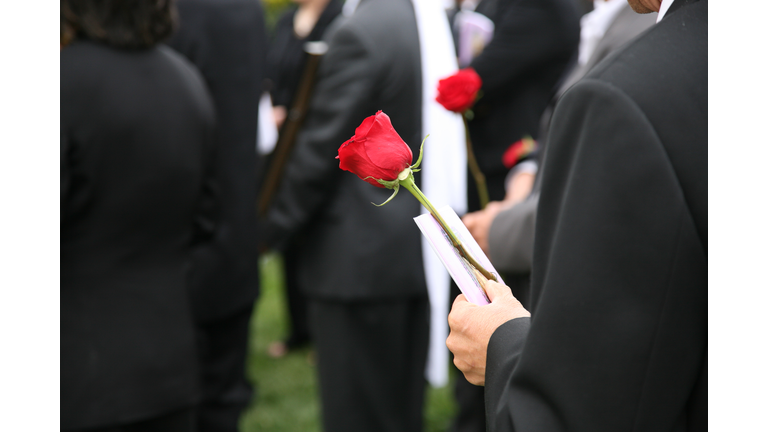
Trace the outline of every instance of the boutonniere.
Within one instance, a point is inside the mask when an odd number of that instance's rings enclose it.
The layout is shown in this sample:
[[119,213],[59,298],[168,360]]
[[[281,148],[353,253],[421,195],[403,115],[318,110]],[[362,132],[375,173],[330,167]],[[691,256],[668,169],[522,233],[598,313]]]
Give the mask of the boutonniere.
[[526,136],[510,145],[504,153],[502,157],[502,162],[507,169],[511,169],[515,165],[522,160],[530,156],[537,147],[537,142],[529,136]]

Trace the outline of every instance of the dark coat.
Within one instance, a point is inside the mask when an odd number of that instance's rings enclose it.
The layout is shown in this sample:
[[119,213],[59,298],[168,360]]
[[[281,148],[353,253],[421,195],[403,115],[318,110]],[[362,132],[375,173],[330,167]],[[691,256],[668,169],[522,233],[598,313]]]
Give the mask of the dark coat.
[[486,402],[488,423],[493,431],[677,431],[706,430],[707,386],[707,0],[702,0],[674,11],[623,50],[611,55],[563,95],[553,116],[536,227],[532,285],[532,317],[512,320],[498,328],[489,342],[486,375]]
[[[509,146],[526,135],[536,138],[539,128],[539,119],[554,93],[556,85],[563,76],[577,52],[579,39],[579,12],[572,0],[496,0],[494,7],[486,7],[495,26],[493,39],[470,64],[482,79],[482,96],[473,108],[474,117],[468,124],[478,164],[485,175],[492,178],[489,185],[492,200],[501,200],[504,196],[503,179],[507,171],[502,162],[502,155]],[[483,5],[489,0],[485,0],[478,5],[478,11],[484,11]],[[474,194],[474,186],[470,186],[470,195]],[[475,209],[470,202],[470,210]]]
[[[489,255],[494,265],[498,270],[515,274],[525,274],[530,273],[533,251],[533,236],[541,182],[536,180],[534,189],[525,201],[499,213],[494,219],[489,231]],[[552,112],[557,99],[569,88],[581,79],[591,69],[610,54],[637,37],[655,23],[657,14],[637,14],[631,9],[628,3],[623,5],[621,10],[614,19],[586,63],[575,67],[568,74],[562,85],[542,116],[541,127],[538,138],[539,154],[543,152]]]
[[199,396],[193,326],[185,279],[194,238],[194,220],[203,221],[204,167],[211,157],[214,116],[212,104],[198,71],[178,54],[164,46],[138,51],[116,50],[95,42],[77,41],[62,50],[60,61],[61,91],[61,429],[96,427],[143,420],[194,404]]
[[196,319],[205,322],[228,316],[252,305],[259,293],[258,248],[259,236],[255,204],[258,196],[258,158],[256,147],[258,108],[266,66],[267,40],[261,3],[257,0],[230,0],[224,3],[213,0],[179,0],[177,4],[179,15],[179,28],[168,44],[181,53],[200,69],[215,103],[217,118],[215,137],[217,152],[214,175],[220,196],[219,223],[214,241],[196,250],[191,292]]
[[[421,235],[412,218],[419,215],[420,203],[406,192],[380,208],[370,203],[383,203],[391,194],[391,190],[376,187],[341,169],[335,158],[342,143],[350,138],[363,120],[381,110],[390,116],[395,129],[417,155],[422,138],[421,123],[421,73],[418,35],[412,4],[406,0],[363,0],[351,18],[338,21],[327,30],[328,51],[321,61],[312,102],[271,209],[265,234],[271,247],[281,247],[302,228],[306,228],[300,248],[300,284],[310,296],[348,300],[427,295],[421,253]],[[391,23],[400,23],[394,32]]]

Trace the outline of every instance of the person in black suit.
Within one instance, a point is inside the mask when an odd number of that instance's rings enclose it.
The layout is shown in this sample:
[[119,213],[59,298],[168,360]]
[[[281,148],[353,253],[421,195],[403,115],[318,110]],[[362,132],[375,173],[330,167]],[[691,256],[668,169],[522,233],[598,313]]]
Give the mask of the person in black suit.
[[[489,17],[495,25],[493,38],[469,66],[475,70],[482,80],[481,97],[472,108],[474,116],[467,124],[479,168],[485,176],[490,201],[500,201],[506,196],[505,181],[508,171],[502,161],[502,155],[509,146],[527,135],[537,138],[539,128],[539,120],[560,81],[577,54],[579,38],[579,22],[580,12],[574,0],[482,0],[475,10]],[[469,385],[460,374],[456,380],[456,394],[459,410],[451,431],[485,431],[483,421],[483,395],[481,390]],[[481,209],[474,177],[468,172],[467,198],[469,213]],[[505,278],[517,295],[525,300],[529,286],[528,277],[516,278],[509,276]],[[452,299],[460,294],[458,287],[452,283]]]
[[428,344],[429,305],[421,252],[421,234],[412,219],[419,215],[419,201],[403,196],[379,208],[370,203],[384,203],[392,191],[372,186],[351,173],[342,171],[336,159],[340,145],[351,137],[364,119],[382,110],[390,116],[394,127],[416,155],[423,137],[421,127],[421,69],[418,34],[413,6],[409,0],[363,0],[349,18],[341,17],[325,31],[329,49],[321,60],[312,102],[266,221],[265,236],[270,247],[280,250],[302,230],[297,275],[309,302],[309,323],[317,354],[323,425],[326,431],[421,431],[425,383],[424,374]]
[[[536,181],[528,197],[516,204],[509,195],[499,205],[488,206],[485,210],[465,216],[463,220],[472,234],[481,246],[486,245],[485,251],[496,269],[506,274],[525,275],[531,272],[533,249],[533,237],[536,213],[541,183]],[[656,22],[657,14],[636,14],[625,0],[600,1],[594,11],[582,18],[582,37],[580,43],[579,62],[569,73],[542,116],[538,142],[537,154],[532,163],[537,164],[546,145],[546,138],[554,105],[560,96],[597,64],[610,54],[641,34]],[[506,181],[514,189],[519,178],[511,174],[511,178]],[[601,26],[605,26],[602,35],[600,35]],[[597,41],[589,40],[599,36]]]
[[[326,29],[342,11],[342,0],[304,0],[295,2],[299,5],[286,11],[278,21],[269,51],[268,60],[269,66],[268,77],[272,85],[270,91],[274,107],[273,111],[277,127],[281,128],[289,110],[293,103],[307,64],[308,55],[304,48],[307,42],[321,41]],[[285,290],[290,322],[290,333],[286,340],[273,342],[267,350],[272,357],[278,358],[283,356],[289,351],[308,344],[311,339],[307,319],[307,300],[298,284],[298,275],[295,270],[297,257],[296,248],[288,246],[282,252],[285,281]],[[300,236],[296,236],[295,241],[301,241]]]
[[196,68],[174,51],[158,43],[173,32],[173,11],[169,2],[154,0],[123,1],[62,1],[61,19],[73,41],[62,49],[60,58],[61,144],[61,306],[61,429],[65,431],[194,431],[194,405],[200,398],[198,362],[195,353],[195,337],[186,279],[192,247],[209,239],[216,209],[209,171],[213,151],[214,109],[202,78]]
[[[452,330],[447,342],[457,365],[472,383],[485,384],[486,412],[490,431],[612,431],[629,429],[643,431],[706,431],[707,425],[707,1],[675,0],[659,23],[623,49],[608,57],[563,95],[553,115],[536,226],[533,272],[533,296],[530,316],[504,286],[488,282],[491,305],[475,308],[459,296],[448,319]],[[637,12],[659,11],[658,1],[642,0],[629,2]]]
[[[485,175],[491,200],[502,200],[505,194],[504,183],[508,170],[502,163],[502,154],[512,144],[528,134],[535,139],[538,134],[540,117],[577,52],[579,39],[579,12],[573,0],[495,0],[490,7],[483,7],[489,0],[482,0],[477,7],[478,12],[486,10],[495,27],[493,38],[478,56],[468,65],[475,70],[482,80],[481,97],[472,108],[474,117],[467,123],[480,169]],[[468,174],[468,211],[479,210],[479,202],[473,177]]]
[[213,241],[195,249],[190,290],[196,324],[203,391],[203,398],[197,413],[199,431],[236,431],[240,414],[250,402],[253,391],[244,373],[251,316],[259,291],[258,243],[259,239],[256,210],[258,191],[258,157],[256,149],[258,106],[265,74],[267,41],[262,6],[258,0],[232,0],[225,2],[213,0],[178,0],[179,28],[168,43],[199,68],[211,93],[217,112],[215,135],[217,154],[213,172],[220,196],[219,222]]

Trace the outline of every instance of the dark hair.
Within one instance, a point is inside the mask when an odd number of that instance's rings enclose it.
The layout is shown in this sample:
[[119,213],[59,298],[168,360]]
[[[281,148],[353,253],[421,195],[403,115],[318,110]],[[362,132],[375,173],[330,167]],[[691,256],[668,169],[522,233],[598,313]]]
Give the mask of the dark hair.
[[176,11],[173,0],[61,0],[61,29],[60,33],[62,46],[68,44],[73,38],[84,38],[102,42],[114,47],[132,49],[149,48],[169,37],[176,28]]

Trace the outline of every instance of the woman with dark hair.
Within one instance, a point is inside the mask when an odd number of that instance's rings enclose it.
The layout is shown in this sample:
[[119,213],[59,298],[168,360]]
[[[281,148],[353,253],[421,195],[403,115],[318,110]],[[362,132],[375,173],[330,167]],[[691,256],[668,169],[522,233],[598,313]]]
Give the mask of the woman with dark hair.
[[174,11],[169,0],[73,0],[61,2],[62,46],[60,61],[61,109],[61,321],[61,429],[67,431],[194,431],[193,405],[199,400],[198,365],[186,282],[191,246],[210,237],[213,196],[207,172],[212,153],[213,107],[201,77],[194,67],[174,51],[158,43],[171,34],[174,27]]
[[64,0],[60,3],[62,45],[66,45],[75,37],[101,42],[115,48],[128,49],[149,49],[171,36],[176,26],[176,11],[171,0]]

